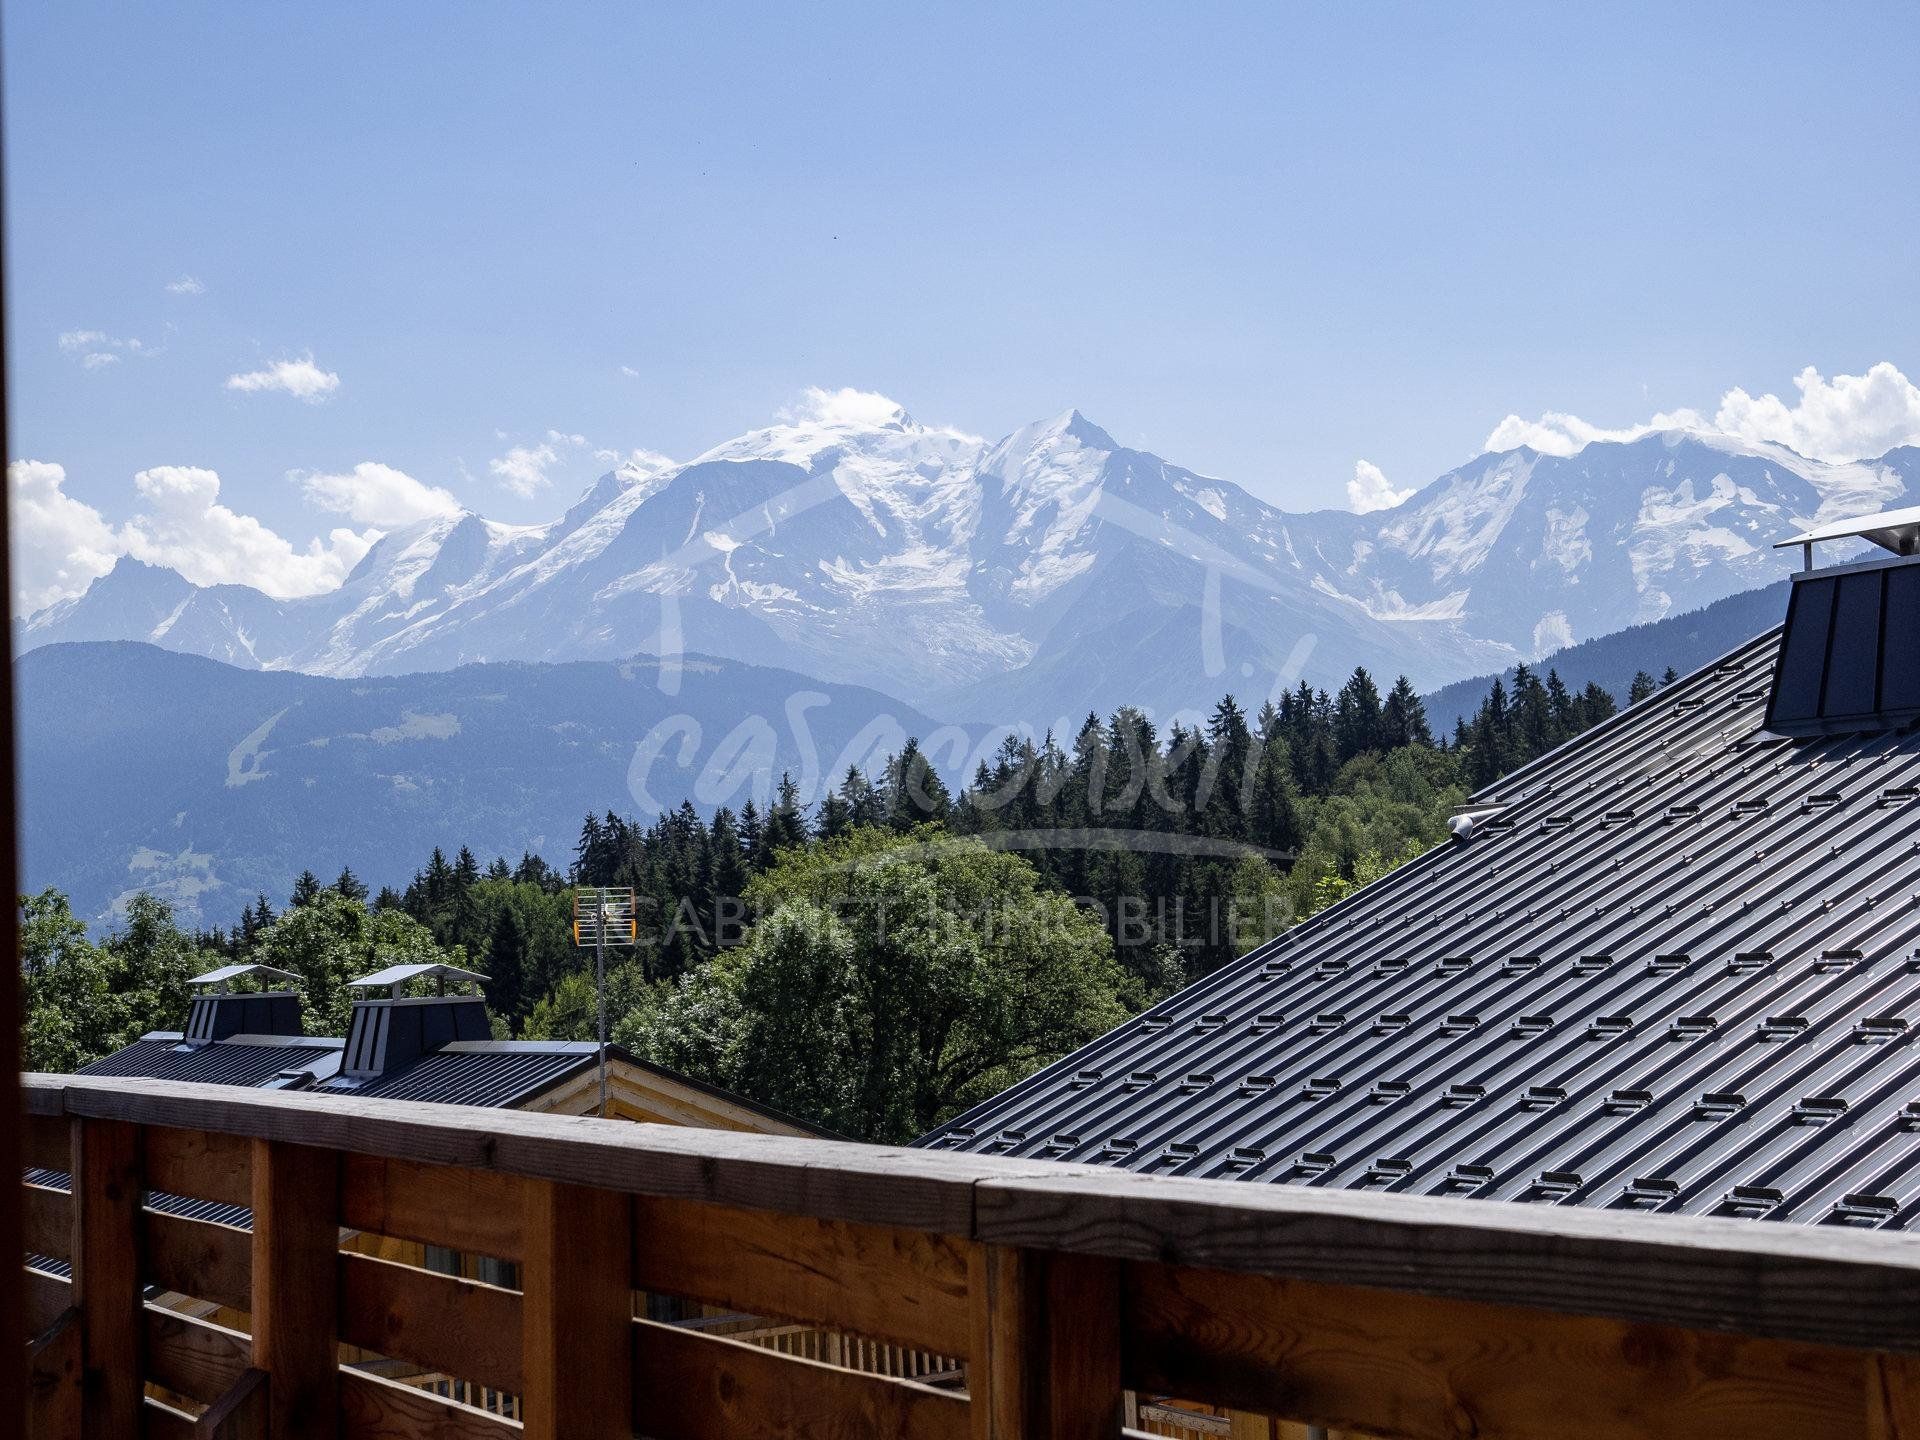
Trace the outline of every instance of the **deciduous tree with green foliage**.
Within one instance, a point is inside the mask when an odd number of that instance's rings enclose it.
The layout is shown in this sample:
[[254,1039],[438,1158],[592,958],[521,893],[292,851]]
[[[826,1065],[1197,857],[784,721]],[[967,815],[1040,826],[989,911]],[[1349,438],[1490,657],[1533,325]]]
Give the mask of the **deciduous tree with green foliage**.
[[904,836],[867,828],[784,855],[748,888],[761,919],[744,945],[651,992],[648,1002],[622,1018],[616,1036],[644,1056],[860,1138],[901,1142],[1120,1022],[1123,979],[1104,931],[1062,894],[1044,890],[1026,860],[928,827]]

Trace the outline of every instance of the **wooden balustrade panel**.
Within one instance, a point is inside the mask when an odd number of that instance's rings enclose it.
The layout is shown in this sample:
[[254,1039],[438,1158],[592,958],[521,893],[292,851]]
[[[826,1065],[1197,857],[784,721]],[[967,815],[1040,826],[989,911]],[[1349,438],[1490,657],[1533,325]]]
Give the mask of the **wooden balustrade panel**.
[[147,1279],[164,1289],[210,1301],[244,1313],[252,1309],[252,1240],[249,1232],[224,1225],[149,1210],[143,1211]]
[[966,1242],[926,1232],[649,1197],[635,1198],[635,1267],[639,1289],[688,1297],[758,1315],[810,1323],[946,1354],[965,1355],[970,1340]]
[[518,1393],[522,1387],[522,1297],[515,1292],[349,1252],[338,1254],[339,1338],[349,1344],[494,1388]]
[[68,1440],[81,1434],[83,1407],[82,1317],[77,1309],[68,1309],[51,1325],[28,1340],[26,1356],[24,1433],[27,1440]]
[[26,1333],[32,1338],[40,1335],[57,1322],[65,1311],[74,1303],[71,1282],[65,1278],[29,1268],[23,1268]]
[[922,1385],[838,1368],[721,1337],[707,1336],[654,1322],[635,1321],[633,1424],[638,1433],[684,1440],[737,1440],[741,1436],[832,1437],[836,1440],[969,1440],[969,1405],[962,1396]]
[[155,1125],[144,1131],[145,1171],[149,1190],[243,1206],[251,1206],[251,1144],[245,1137]]
[[1328,1426],[1366,1430],[1410,1440],[1676,1440],[1809,1440],[1866,1440],[1868,1359],[1858,1352],[1299,1281],[1135,1263],[1124,1268],[1124,1372],[1129,1386]]
[[88,1437],[124,1436],[138,1428],[141,1416],[143,1328],[140,1323],[144,1240],[140,1207],[143,1185],[139,1128],[123,1122],[75,1119],[71,1127],[73,1206],[72,1303],[82,1311],[82,1347],[85,1376],[83,1429]]
[[71,1259],[73,1211],[69,1192],[35,1185],[23,1185],[23,1252],[56,1260]]
[[423,1390],[345,1367],[339,1371],[340,1434],[343,1440],[515,1440],[523,1433],[520,1425],[479,1410],[450,1403]]
[[23,1116],[22,1143],[24,1166],[63,1172],[71,1171],[69,1122],[64,1116],[56,1114],[37,1114],[29,1112]]
[[153,1397],[143,1397],[140,1418],[140,1435],[146,1440],[198,1440],[198,1428],[194,1416]]
[[147,1379],[171,1391],[208,1405],[223,1396],[238,1382],[251,1365],[252,1347],[249,1335],[149,1303],[145,1307]]
[[522,1259],[521,1217],[523,1181],[519,1176],[462,1167],[427,1164],[388,1157],[349,1154],[343,1157],[340,1220],[349,1228],[511,1261]]

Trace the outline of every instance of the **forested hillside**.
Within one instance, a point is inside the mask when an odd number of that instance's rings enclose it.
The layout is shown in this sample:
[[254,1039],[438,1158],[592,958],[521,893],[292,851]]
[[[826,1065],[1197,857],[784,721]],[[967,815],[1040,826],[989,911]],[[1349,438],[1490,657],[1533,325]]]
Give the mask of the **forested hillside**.
[[40,1069],[72,1069],[152,1029],[180,1026],[191,974],[233,960],[259,961],[298,974],[311,1032],[344,1033],[353,977],[405,960],[442,960],[479,969],[502,1036],[587,1039],[595,1026],[591,956],[571,943],[572,885],[632,886],[640,901],[641,943],[614,956],[608,985],[613,1036],[645,1056],[860,1137],[903,1140],[1036,1068],[1445,838],[1445,818],[1471,790],[1613,714],[1613,700],[1595,683],[1577,692],[1525,670],[1489,688],[1471,720],[1438,737],[1404,677],[1385,693],[1360,669],[1334,695],[1303,686],[1251,716],[1223,697],[1203,727],[1161,730],[1129,707],[1066,738],[1011,739],[954,794],[911,740],[872,777],[855,769],[810,813],[789,780],[764,814],[753,803],[703,816],[688,803],[645,825],[611,812],[586,816],[569,856],[479,859],[471,848],[434,849],[405,886],[370,890],[350,868],[328,882],[307,871],[284,902],[260,895],[233,928],[185,930],[162,899],[139,895],[98,942],[55,890],[22,899],[29,1064]]

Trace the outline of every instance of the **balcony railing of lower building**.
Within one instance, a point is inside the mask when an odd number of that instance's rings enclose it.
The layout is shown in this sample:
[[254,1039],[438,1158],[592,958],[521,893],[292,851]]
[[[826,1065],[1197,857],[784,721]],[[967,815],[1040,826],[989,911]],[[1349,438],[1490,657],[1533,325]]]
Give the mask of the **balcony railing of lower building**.
[[361,1437],[891,1437],[1090,1440],[1130,1433],[1280,1437],[1344,1431],[1427,1440],[1680,1440],[1920,1440],[1920,1240],[1850,1230],[1149,1177],[1076,1166],[551,1116],[142,1081],[30,1076],[24,1080],[31,1436]]

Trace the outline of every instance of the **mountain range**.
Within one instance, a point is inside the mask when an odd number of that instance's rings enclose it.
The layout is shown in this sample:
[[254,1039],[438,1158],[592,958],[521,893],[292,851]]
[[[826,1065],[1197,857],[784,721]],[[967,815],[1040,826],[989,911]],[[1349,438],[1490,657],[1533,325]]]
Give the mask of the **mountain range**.
[[791,419],[735,438],[684,464],[616,467],[549,524],[508,526],[468,512],[418,522],[382,537],[335,592],[284,601],[240,585],[196,586],[177,573],[125,559],[83,593],[28,617],[16,631],[20,649],[76,640],[138,641],[251,669],[341,678],[388,676],[500,661],[619,661],[635,655],[698,654],[876,690],[940,719],[1047,726],[1131,703],[1163,716],[1203,707],[1229,689],[1251,704],[1300,679],[1335,686],[1357,663],[1430,689],[1778,581],[1791,566],[1771,545],[1806,522],[1886,507],[1916,493],[1920,450],[1909,447],[1870,461],[1836,465],[1710,432],[1672,429],[1556,457],[1525,449],[1479,456],[1386,511],[1286,513],[1234,486],[1123,445],[1075,411],[989,442],[895,412],[858,420]]

